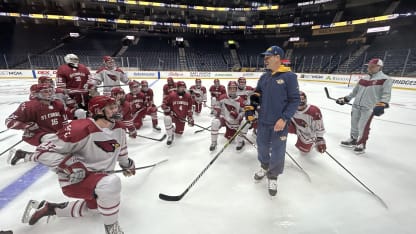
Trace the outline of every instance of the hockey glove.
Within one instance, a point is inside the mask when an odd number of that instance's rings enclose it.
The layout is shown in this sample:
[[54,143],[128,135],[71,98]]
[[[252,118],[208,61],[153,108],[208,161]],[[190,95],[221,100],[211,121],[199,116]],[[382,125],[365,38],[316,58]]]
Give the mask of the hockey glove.
[[245,115],[246,119],[251,122],[252,122],[256,119],[255,116],[255,107],[251,105],[249,105],[244,107]]
[[386,103],[380,102],[379,101],[373,109],[373,114],[376,116],[382,116],[380,115],[384,114],[384,109],[388,107],[388,104]]
[[187,118],[188,124],[191,128],[192,127],[194,126],[194,119],[191,117],[189,117]]
[[171,109],[168,107],[167,107],[163,109],[164,113],[166,116],[170,115]]
[[257,92],[254,92],[250,97],[250,105],[254,107],[254,109],[258,108],[256,107],[259,106],[261,101],[260,102],[260,98],[261,94]]
[[135,139],[137,137],[137,133],[136,129],[129,130],[129,134],[128,132],[130,138]]
[[123,175],[127,177],[134,175],[135,175],[136,171],[135,170],[135,165],[134,161],[130,158],[126,159],[128,160],[124,160],[119,162],[119,166],[124,170]]
[[39,128],[38,124],[34,122],[32,122],[28,123],[25,127],[25,130],[31,131],[32,132],[38,130]]
[[326,149],[326,143],[324,139],[325,138],[319,137],[317,137],[316,142],[316,147],[317,151],[321,153],[325,153]]
[[340,105],[343,105],[349,102],[350,100],[346,97],[341,97],[337,99],[336,98],[336,103]]
[[72,164],[68,165],[64,162],[68,162],[66,160],[65,161],[60,164],[59,164],[57,172],[58,174],[59,179],[63,181],[67,181],[71,183],[71,184],[75,184],[81,182],[87,175],[88,169],[80,162],[76,162]]

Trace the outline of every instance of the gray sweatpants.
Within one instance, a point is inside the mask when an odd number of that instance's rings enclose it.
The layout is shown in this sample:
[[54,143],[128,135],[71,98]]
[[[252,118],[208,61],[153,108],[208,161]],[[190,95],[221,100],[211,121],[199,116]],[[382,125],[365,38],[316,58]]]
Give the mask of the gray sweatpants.
[[356,107],[358,106],[354,106],[352,107],[351,118],[351,130],[350,134],[353,139],[357,139],[357,145],[360,144],[364,144],[365,147],[365,145],[368,138],[370,127],[371,121],[373,117],[373,112],[371,109]]

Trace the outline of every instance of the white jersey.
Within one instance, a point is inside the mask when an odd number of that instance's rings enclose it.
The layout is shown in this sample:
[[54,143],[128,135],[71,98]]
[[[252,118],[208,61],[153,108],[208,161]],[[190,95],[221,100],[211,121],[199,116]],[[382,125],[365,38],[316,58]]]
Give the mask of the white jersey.
[[317,137],[323,137],[325,130],[322,118],[322,115],[319,108],[313,105],[308,105],[305,109],[301,111],[297,111],[291,119],[291,123],[292,122],[296,128],[296,133],[298,137],[302,142],[307,144],[314,143]]
[[[243,106],[244,108],[244,101],[239,95],[235,98],[230,98],[225,94],[220,96],[218,101],[215,107],[214,106],[215,109],[218,113],[218,117],[225,119],[225,123],[229,128],[234,129],[238,129],[241,121],[243,119],[244,115]],[[236,118],[232,116],[231,112],[235,112],[239,116]]]
[[96,74],[94,76],[89,82],[97,86],[101,85],[103,82],[103,86],[109,86],[103,88],[103,94],[107,96],[110,96],[112,87],[115,87],[120,85],[120,81],[124,83],[124,84],[128,84],[129,80],[126,74],[119,68],[118,67],[114,69],[109,69],[106,67],[101,67],[101,68],[97,70]]
[[200,103],[208,101],[207,100],[207,95],[206,88],[203,86],[199,87],[199,88],[195,85],[194,85],[189,88],[192,97],[195,101],[196,103]]
[[[90,172],[94,172],[114,170],[117,161],[124,161],[128,160],[128,156],[126,140],[126,132],[123,125],[117,121],[111,129],[105,128],[100,128],[93,119],[81,119],[72,121],[68,126],[62,129],[52,138],[38,146],[34,155],[34,160],[50,167],[56,169],[61,162],[65,161],[70,164],[77,162],[81,162]],[[60,181],[62,187],[70,184],[69,181]]]

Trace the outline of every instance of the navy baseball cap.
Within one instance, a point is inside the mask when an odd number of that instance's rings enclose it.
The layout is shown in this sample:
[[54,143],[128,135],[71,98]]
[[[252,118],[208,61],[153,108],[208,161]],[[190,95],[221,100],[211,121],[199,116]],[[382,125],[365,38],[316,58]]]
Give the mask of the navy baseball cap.
[[282,58],[284,57],[284,50],[278,46],[272,46],[268,48],[265,52],[261,53],[261,54],[266,56],[271,55],[279,55],[281,59]]

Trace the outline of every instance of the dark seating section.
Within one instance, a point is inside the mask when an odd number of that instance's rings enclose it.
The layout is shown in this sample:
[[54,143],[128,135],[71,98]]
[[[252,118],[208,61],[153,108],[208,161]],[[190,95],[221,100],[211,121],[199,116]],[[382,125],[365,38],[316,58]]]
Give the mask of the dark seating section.
[[[291,62],[292,70],[296,72],[311,73],[338,73],[342,74],[357,73],[366,73],[365,65],[369,59],[376,57],[383,59],[385,63],[384,70],[387,74],[395,76],[416,76],[416,51],[412,34],[402,32],[412,32],[412,24],[393,28],[389,33],[383,35],[349,34],[335,34],[302,38],[306,43],[285,42],[287,38],[230,39],[236,41],[236,55],[228,48],[226,39],[202,38],[184,38],[186,43],[180,49],[175,42],[175,38],[167,35],[161,36],[141,36],[138,41],[131,42],[127,45],[122,43],[125,33],[109,32],[96,32],[82,33],[79,38],[68,38],[69,29],[61,30],[57,27],[51,28],[39,25],[28,28],[17,25],[6,24],[0,31],[4,36],[0,37],[0,69],[54,69],[64,62],[63,57],[69,53],[78,54],[80,61],[95,70],[102,65],[102,56],[107,55],[116,56],[116,62],[120,66],[137,70],[158,70],[221,71],[235,71],[236,67],[244,71],[261,71],[264,67],[263,57],[259,54],[272,45],[282,45],[287,52],[286,56]],[[349,38],[361,38],[366,38],[365,43],[348,41]]]

